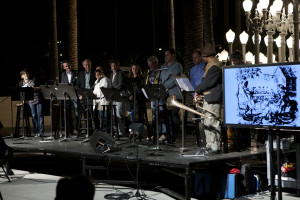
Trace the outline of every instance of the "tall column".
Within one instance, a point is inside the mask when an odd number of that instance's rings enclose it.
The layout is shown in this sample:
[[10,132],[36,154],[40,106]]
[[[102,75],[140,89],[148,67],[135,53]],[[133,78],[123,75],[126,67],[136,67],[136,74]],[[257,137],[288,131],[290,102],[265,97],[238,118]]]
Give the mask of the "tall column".
[[175,30],[174,15],[174,1],[172,0],[170,0],[170,42],[169,40],[170,44],[170,47],[175,49]]
[[298,0],[294,1],[292,2],[294,2],[293,7],[293,14],[294,30],[294,61],[299,61],[299,41],[298,43],[299,39],[299,22],[298,11],[298,7],[299,3]]
[[273,63],[273,34],[274,32],[270,30],[268,30],[267,33],[268,37],[268,41],[267,54],[268,63]]
[[54,80],[58,77],[59,77],[58,57],[58,53],[57,36],[57,25],[56,6],[56,0],[52,0],[51,3],[52,7],[51,14],[52,15],[50,40],[50,59],[51,75],[51,79]]

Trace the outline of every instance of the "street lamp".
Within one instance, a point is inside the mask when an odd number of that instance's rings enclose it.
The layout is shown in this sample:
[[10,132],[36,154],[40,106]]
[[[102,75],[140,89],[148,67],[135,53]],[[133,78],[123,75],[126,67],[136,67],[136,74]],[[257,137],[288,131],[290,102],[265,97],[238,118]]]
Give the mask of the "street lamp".
[[289,62],[293,62],[294,60],[293,46],[294,44],[293,45],[294,41],[293,36],[290,36],[287,40],[287,45],[289,49]]
[[264,25],[265,17],[267,11],[266,8],[267,8],[266,4],[270,3],[269,2],[268,0],[260,1],[260,7],[262,8],[262,12],[264,13],[260,14],[255,8],[255,15],[253,19],[250,18],[250,11],[252,7],[252,3],[253,4],[251,0],[245,0],[243,3],[243,7],[245,11],[246,17],[247,32],[248,31],[249,31],[250,26],[251,28],[254,33],[254,41],[255,47],[254,51],[255,59],[255,64],[258,64],[259,62],[259,54],[260,50],[259,41],[259,33],[261,33]]
[[220,58],[219,56],[220,60],[224,63],[227,63],[228,56],[228,52],[224,49],[220,54]]
[[278,49],[278,62],[281,62],[281,36],[279,35],[275,40],[276,45]]
[[232,51],[232,44],[235,38],[235,34],[231,29],[226,33],[226,37],[228,44],[229,42],[229,55],[231,55]]
[[246,51],[246,46],[249,36],[244,30],[239,36],[241,44],[242,44],[242,51],[243,59],[244,63],[246,61],[245,57]]
[[254,62],[254,58],[253,54],[249,51],[245,54],[245,59],[247,64],[253,64]]

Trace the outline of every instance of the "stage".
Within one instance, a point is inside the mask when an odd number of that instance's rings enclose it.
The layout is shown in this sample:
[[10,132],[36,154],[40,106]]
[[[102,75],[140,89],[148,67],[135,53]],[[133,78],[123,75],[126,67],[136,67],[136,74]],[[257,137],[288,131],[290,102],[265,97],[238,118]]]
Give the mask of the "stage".
[[[116,163],[120,165],[130,164],[136,166],[140,166],[141,171],[145,165],[148,169],[160,170],[182,178],[182,182],[185,187],[184,194],[180,194],[170,191],[166,187],[164,192],[168,193],[176,198],[183,199],[190,199],[193,193],[192,188],[193,172],[204,170],[208,170],[215,166],[222,166],[228,163],[244,162],[242,160],[254,160],[265,156],[265,149],[262,145],[259,149],[256,146],[240,152],[223,153],[218,155],[203,155],[196,143],[196,137],[192,135],[188,135],[185,147],[182,152],[182,145],[180,141],[175,144],[163,144],[157,145],[152,142],[143,139],[134,143],[129,141],[129,137],[121,137],[120,141],[116,141],[110,152],[104,153],[100,153],[95,151],[89,142],[82,143],[82,140],[78,141],[70,139],[68,141],[60,142],[62,138],[51,140],[45,140],[41,138],[30,137],[25,139],[11,138],[4,140],[8,145],[14,148],[16,152],[20,152],[33,153],[37,152],[59,156],[64,156],[78,158],[82,159],[82,173],[93,176],[91,172],[98,169],[103,171],[107,166],[108,162]],[[124,184],[129,184],[134,185],[134,183],[125,181]],[[112,183],[115,181],[111,180],[107,183]],[[105,180],[100,180],[104,182]]]

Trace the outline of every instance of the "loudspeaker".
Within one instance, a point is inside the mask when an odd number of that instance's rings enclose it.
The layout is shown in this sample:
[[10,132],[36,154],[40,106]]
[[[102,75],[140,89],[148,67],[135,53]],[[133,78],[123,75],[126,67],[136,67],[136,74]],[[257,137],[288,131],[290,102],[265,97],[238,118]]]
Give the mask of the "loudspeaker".
[[101,131],[97,130],[95,130],[91,137],[89,141],[91,145],[95,152],[101,153],[105,153],[110,152],[115,143],[115,139],[113,138],[109,135]]
[[142,136],[142,135],[147,134],[147,132],[144,127],[143,123],[131,123],[129,127],[130,131],[130,133],[129,138],[131,142],[134,138],[135,140],[137,139],[141,140]]

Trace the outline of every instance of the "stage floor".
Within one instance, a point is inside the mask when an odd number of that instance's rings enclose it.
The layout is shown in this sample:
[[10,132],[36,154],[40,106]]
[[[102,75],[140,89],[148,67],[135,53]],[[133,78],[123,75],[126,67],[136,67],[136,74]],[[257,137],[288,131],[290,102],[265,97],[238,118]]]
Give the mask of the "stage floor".
[[[260,159],[265,157],[265,146],[254,146],[245,150],[238,152],[223,153],[218,155],[205,155],[198,151],[201,149],[197,146],[195,136],[190,135],[185,139],[186,143],[183,149],[181,141],[175,144],[163,144],[157,145],[144,139],[140,142],[130,142],[128,137],[121,137],[120,141],[117,141],[110,152],[104,153],[100,153],[95,151],[89,142],[83,143],[69,138],[68,141],[60,142],[63,138],[52,140],[44,140],[40,138],[36,138],[32,137],[23,139],[11,138],[4,140],[8,145],[14,148],[16,152],[21,152],[31,154],[36,152],[50,155],[72,157],[80,159],[83,161],[82,167],[84,172],[89,172],[89,169],[103,169],[108,163],[113,162],[122,165],[124,169],[129,164],[135,165],[138,162],[141,167],[140,170],[144,170],[142,166],[150,167],[152,171],[158,169],[168,173],[172,176],[180,177],[183,191],[177,192],[181,195],[183,195],[184,199],[189,199],[193,194],[192,190],[193,181],[192,177],[194,172],[197,171],[206,170],[216,166],[223,166],[228,163],[243,162],[243,160],[251,160]],[[158,184],[161,177],[156,177]],[[92,161],[98,161],[96,164]],[[49,137],[49,133],[45,135]]]
[[6,143],[17,151],[26,152],[39,152],[78,157],[81,157],[95,159],[99,159],[109,157],[118,160],[118,159],[123,160],[125,156],[130,161],[136,161],[137,155],[141,162],[141,163],[148,164],[155,164],[160,166],[185,168],[186,167],[195,167],[199,165],[216,162],[219,163],[246,158],[255,158],[259,155],[265,155],[265,150],[264,146],[256,147],[258,146],[252,146],[252,147],[239,152],[222,153],[218,155],[203,155],[196,143],[196,136],[188,136],[186,139],[186,144],[183,146],[180,140],[175,144],[163,144],[157,145],[143,138],[141,142],[130,142],[128,137],[121,137],[119,142],[117,141],[110,152],[106,153],[100,153],[95,151],[89,142],[82,143],[82,140],[77,141],[69,138],[66,142],[59,142],[63,139],[43,140],[40,138],[31,137],[24,139],[20,139],[16,138],[12,139],[5,139]]

